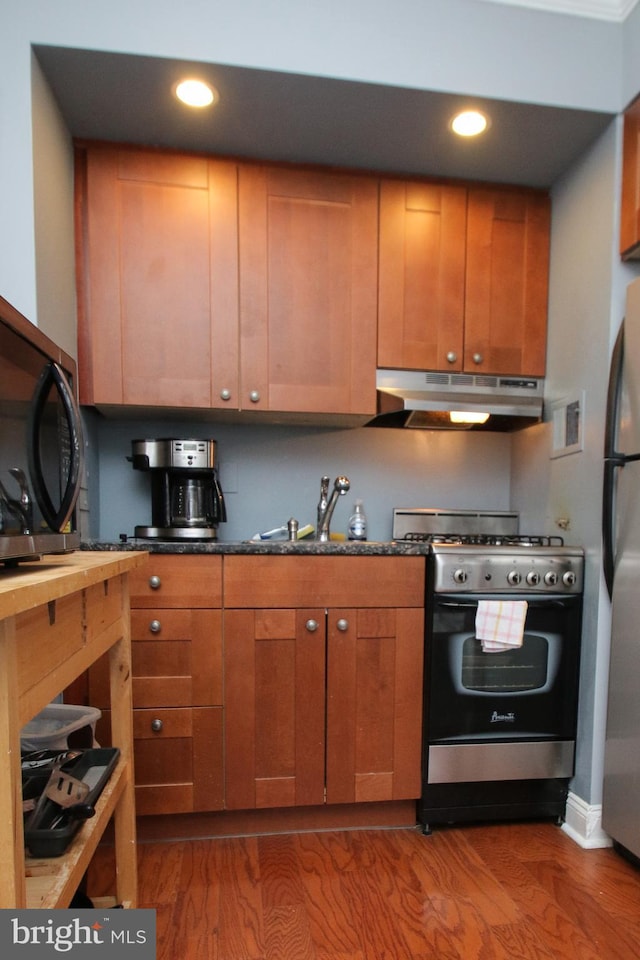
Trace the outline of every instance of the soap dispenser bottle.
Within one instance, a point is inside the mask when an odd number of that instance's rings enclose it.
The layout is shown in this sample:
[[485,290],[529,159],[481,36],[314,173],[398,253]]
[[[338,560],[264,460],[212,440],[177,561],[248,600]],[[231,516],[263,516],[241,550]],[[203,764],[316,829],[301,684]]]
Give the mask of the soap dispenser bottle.
[[348,523],[348,540],[366,540],[367,536],[367,521],[363,506],[362,500],[358,499],[355,502],[354,509]]

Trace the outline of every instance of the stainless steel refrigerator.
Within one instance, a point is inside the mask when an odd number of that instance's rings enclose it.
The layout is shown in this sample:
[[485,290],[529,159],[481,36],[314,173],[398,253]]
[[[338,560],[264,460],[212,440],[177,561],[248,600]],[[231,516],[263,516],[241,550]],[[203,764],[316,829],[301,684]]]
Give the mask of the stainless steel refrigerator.
[[603,497],[603,558],[605,578],[612,602],[612,631],[602,819],[603,828],[616,842],[636,857],[640,857],[640,279],[628,287],[625,317],[612,355],[606,427]]

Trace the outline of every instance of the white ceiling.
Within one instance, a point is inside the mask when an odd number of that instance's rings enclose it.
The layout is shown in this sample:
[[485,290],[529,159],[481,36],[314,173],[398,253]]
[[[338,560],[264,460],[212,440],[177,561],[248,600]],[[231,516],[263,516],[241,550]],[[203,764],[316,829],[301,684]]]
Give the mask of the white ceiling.
[[[316,163],[409,175],[442,176],[549,188],[584,152],[612,120],[612,113],[554,107],[474,97],[474,104],[491,115],[490,135],[472,145],[455,140],[448,131],[448,122],[456,109],[467,104],[461,95],[200,62],[196,72],[219,90],[222,98],[215,109],[215,122],[190,114],[164,93],[194,65],[185,61],[65,47],[35,46],[34,50],[72,135],[77,138],[115,141],[239,157],[299,163]],[[475,0],[484,3],[507,3],[574,15],[621,21],[639,0]]]

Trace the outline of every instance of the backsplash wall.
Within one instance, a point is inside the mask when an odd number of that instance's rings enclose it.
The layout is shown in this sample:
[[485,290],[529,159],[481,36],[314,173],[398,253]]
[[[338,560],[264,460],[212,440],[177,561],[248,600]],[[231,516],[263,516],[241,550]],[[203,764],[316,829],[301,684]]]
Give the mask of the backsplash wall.
[[510,510],[511,440],[508,434],[473,433],[367,428],[350,429],[239,425],[194,421],[110,420],[85,409],[91,539],[117,541],[121,533],[132,537],[135,525],[151,523],[149,474],[134,470],[126,458],[131,454],[131,439],[158,437],[212,438],[216,439],[220,477],[229,520],[218,529],[220,540],[245,540],[260,532],[286,523],[290,517],[315,525],[321,475],[350,477],[351,490],[338,501],[331,526],[332,532],[346,533],[348,518],[356,498],[363,500],[369,523],[368,539],[389,540],[391,533],[393,506],[418,506]]

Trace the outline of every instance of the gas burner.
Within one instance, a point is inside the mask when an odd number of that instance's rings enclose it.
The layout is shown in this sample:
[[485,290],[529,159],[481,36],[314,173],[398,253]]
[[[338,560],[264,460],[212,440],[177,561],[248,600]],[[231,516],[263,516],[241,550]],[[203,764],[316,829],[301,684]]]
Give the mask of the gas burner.
[[564,547],[564,539],[558,536],[497,534],[484,534],[430,533],[415,531],[410,531],[402,536],[402,541],[426,543],[436,545],[447,544],[456,545],[505,546],[524,547],[534,549],[538,547]]

